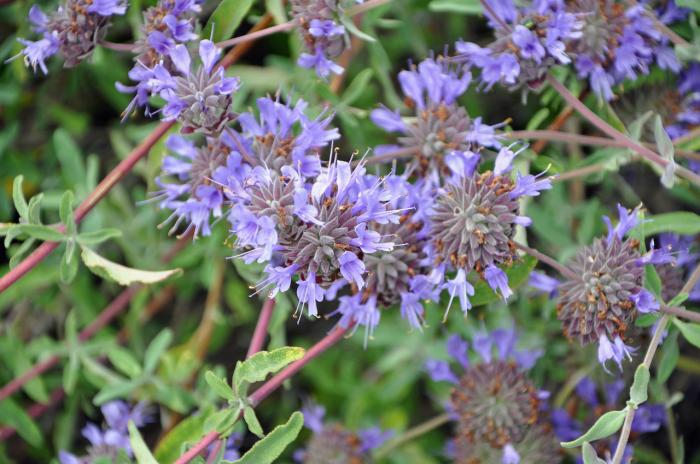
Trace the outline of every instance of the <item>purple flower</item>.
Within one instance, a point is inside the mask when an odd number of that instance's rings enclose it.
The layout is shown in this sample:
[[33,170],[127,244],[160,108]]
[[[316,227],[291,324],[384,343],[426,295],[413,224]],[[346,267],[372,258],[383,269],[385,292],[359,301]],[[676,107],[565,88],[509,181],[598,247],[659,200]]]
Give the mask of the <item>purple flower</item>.
[[88,12],[98,14],[102,16],[123,15],[126,11],[126,4],[119,0],[94,0],[91,4],[87,9]]
[[449,364],[445,361],[430,359],[425,362],[425,368],[432,380],[436,382],[446,381],[454,384],[458,384],[458,379],[454,373],[450,370]]
[[641,288],[638,293],[631,295],[630,300],[634,302],[638,311],[645,313],[656,312],[660,309],[660,305],[654,296],[650,292],[643,288]]
[[551,181],[549,177],[539,180],[539,177],[543,175],[544,173],[539,174],[535,176],[529,174],[522,177],[518,172],[515,188],[510,193],[510,197],[514,199],[523,196],[539,196],[541,190],[547,190],[552,188]]
[[363,277],[365,270],[365,265],[357,257],[354,253],[346,251],[339,257],[340,271],[344,278],[349,282],[354,282],[361,290],[365,283]]
[[410,327],[417,329],[421,331],[424,323],[424,308],[420,301],[420,296],[411,292],[401,292],[401,298],[400,311],[401,317],[407,321]]
[[520,464],[520,457],[519,455],[511,443],[507,443],[503,449],[502,464]]
[[657,431],[661,426],[666,424],[666,408],[661,404],[643,404],[638,408],[632,423],[632,431],[639,433],[648,433]]
[[547,276],[546,274],[535,271],[532,271],[530,275],[529,281],[528,282],[530,286],[544,293],[548,294],[550,298],[554,298],[557,294],[557,289],[560,283],[557,279]]
[[545,55],[545,49],[533,32],[524,26],[520,25],[516,25],[511,37],[515,45],[520,48],[519,54],[526,59],[531,59],[539,63],[541,62]]
[[506,300],[512,293],[512,291],[508,285],[508,279],[505,273],[499,267],[492,265],[488,265],[484,272],[484,276],[487,282],[494,292],[500,291],[502,297]]
[[316,273],[310,272],[305,279],[300,279],[298,283],[297,294],[300,305],[307,304],[308,306],[308,315],[316,317],[318,314],[316,303],[323,301],[324,295],[324,291],[322,287],[316,283]]
[[309,28],[309,32],[312,36],[317,37],[332,37],[345,34],[345,30],[344,26],[336,24],[333,20],[325,20],[313,19],[310,23]]
[[599,338],[598,345],[598,360],[607,372],[606,362],[611,359],[616,362],[621,372],[622,370],[622,363],[626,357],[631,360],[632,356],[631,356],[635,349],[625,344],[619,336],[615,336],[614,341],[611,343],[607,336],[603,335]]
[[473,348],[479,355],[484,363],[490,363],[492,359],[492,355],[491,353],[493,345],[493,341],[490,335],[484,332],[479,332],[474,337],[473,344]]
[[474,295],[474,288],[467,280],[466,272],[460,268],[457,272],[456,276],[452,279],[447,281],[445,285],[450,295],[450,299],[445,314],[444,319],[446,319],[448,313],[455,295],[458,296],[463,313],[466,315],[467,311],[472,307],[468,297]]
[[383,430],[380,428],[375,426],[367,429],[359,430],[358,435],[361,441],[361,451],[367,453],[382,446],[387,441],[392,438],[395,434],[393,430]]
[[325,407],[314,403],[308,403],[302,408],[302,412],[304,416],[304,426],[315,433],[320,433],[323,428],[323,419],[325,415],[326,411]]
[[314,54],[306,53],[301,54],[297,61],[297,64],[302,67],[315,70],[318,76],[325,79],[332,73],[339,75],[343,73],[344,68],[326,57],[322,47],[317,47]]
[[448,354],[460,364],[464,369],[468,368],[469,364],[468,353],[468,342],[464,340],[457,334],[454,334],[449,337],[446,345]]

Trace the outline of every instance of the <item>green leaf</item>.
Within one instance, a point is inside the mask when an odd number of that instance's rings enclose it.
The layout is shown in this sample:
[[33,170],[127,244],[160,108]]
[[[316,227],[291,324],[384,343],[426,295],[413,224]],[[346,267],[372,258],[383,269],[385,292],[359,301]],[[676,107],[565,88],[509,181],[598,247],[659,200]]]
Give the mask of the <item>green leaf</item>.
[[139,386],[135,381],[121,381],[116,383],[110,384],[101,389],[99,393],[93,398],[93,404],[99,406],[111,400],[119,398],[125,398]]
[[635,371],[633,383],[630,389],[630,401],[636,406],[637,406],[647,401],[648,397],[648,385],[650,378],[650,373],[648,368],[645,364],[640,364]]
[[[521,261],[508,268],[503,269],[508,278],[510,288],[514,290],[524,284],[528,279],[538,260],[528,255],[522,257]],[[482,305],[496,301],[501,297],[493,291],[485,281],[481,280],[474,285],[475,293],[470,299],[472,305],[477,306]]]
[[303,357],[305,349],[297,347],[282,347],[269,352],[265,351],[258,352],[246,360],[238,363],[234,371],[233,380],[234,387],[241,397],[241,388],[245,383],[249,384],[264,380],[268,375],[276,372],[282,369],[289,364]]
[[586,442],[592,441],[607,437],[617,432],[622,425],[628,408],[625,409],[617,411],[610,411],[602,415],[591,427],[591,428],[580,437],[575,440],[568,442],[562,442],[561,446],[565,448],[571,448],[579,446]]
[[604,460],[600,459],[597,455],[596,451],[590,443],[584,442],[582,446],[582,455],[584,464],[606,464]]
[[478,15],[482,14],[482,6],[478,0],[433,0],[428,6],[429,10],[436,12],[447,12],[471,15]]
[[13,231],[18,235],[23,234],[43,241],[58,242],[62,242],[68,239],[66,235],[52,227],[38,224],[28,224],[19,224],[13,227]]
[[682,292],[684,293],[680,293],[673,298],[669,301],[668,306],[675,307],[673,306],[678,306],[682,304],[688,299],[689,295],[688,293]]
[[366,91],[370,81],[374,73],[373,69],[365,69],[356,75],[343,94],[341,100],[341,104],[349,106]]
[[13,183],[13,201],[17,212],[21,218],[27,218],[28,214],[28,205],[23,192],[22,186],[23,180],[23,176],[19,175],[20,176],[15,177]]
[[278,426],[264,438],[257,442],[253,446],[243,457],[235,461],[235,464],[272,464],[284,451],[286,447],[296,439],[303,425],[303,414],[298,412],[294,412],[286,424]]
[[215,413],[208,417],[205,422],[203,428],[205,433],[209,433],[210,431],[214,430],[221,434],[226,434],[231,431],[239,416],[240,410],[236,408],[226,408]]
[[207,383],[217,395],[227,400],[232,400],[236,399],[233,389],[229,386],[225,378],[218,377],[215,373],[211,371],[207,371],[205,374],[205,380]]
[[675,151],[673,143],[663,125],[663,122],[660,115],[656,114],[654,121],[654,135],[657,148],[660,155],[669,162],[664,169],[664,173],[661,178],[662,184],[667,188],[672,188],[675,182],[675,173],[676,165],[674,159],[674,155]]
[[681,321],[677,318],[673,318],[673,322],[679,329],[683,335],[685,339],[696,347],[700,348],[700,325],[695,323],[686,323]]
[[77,344],[79,343],[78,336],[77,322],[76,320],[75,311],[70,311],[66,317],[64,324],[66,340],[71,350],[77,349]]
[[128,426],[131,448],[138,464],[158,464],[158,462],[151,453],[134,422],[130,420]]
[[662,288],[661,280],[654,266],[648,263],[645,267],[645,287],[651,291],[657,298],[657,299],[661,299],[661,286]]
[[700,233],[700,216],[696,214],[682,211],[678,212],[659,214],[648,217],[649,221],[639,225],[630,232],[631,237],[641,240],[649,236],[657,235],[662,232],[671,232],[683,235],[694,235]]
[[78,243],[82,245],[93,245],[98,244],[110,239],[120,237],[122,236],[122,231],[118,229],[114,228],[106,228],[95,231],[82,233],[78,234],[77,239]]
[[674,330],[670,334],[664,341],[662,346],[657,369],[657,378],[660,384],[664,384],[669,379],[677,364],[679,357],[678,332]]
[[650,313],[646,314],[641,314],[635,321],[635,326],[644,328],[645,327],[649,327],[653,325],[660,317],[658,313]]
[[162,271],[147,271],[130,268],[110,261],[88,248],[83,246],[81,256],[84,263],[92,272],[104,278],[112,280],[122,285],[127,286],[137,282],[147,284],[159,282],[182,273],[182,269],[174,269]]
[[11,398],[7,398],[0,402],[0,423],[13,427],[21,437],[34,447],[40,446],[43,440],[42,433],[36,424],[23,408],[19,407]]
[[66,190],[62,196],[61,201],[59,207],[59,214],[61,222],[65,225],[67,231],[75,230],[75,226],[73,210],[74,195],[72,191]]
[[222,0],[211,15],[201,35],[203,37],[211,37],[212,27],[214,31],[212,41],[217,42],[229,39],[241,23],[254,3],[253,0]]
[[41,208],[41,202],[44,197],[44,193],[38,193],[32,197],[29,201],[27,219],[29,223],[34,224],[41,224],[40,212]]
[[61,171],[70,185],[74,186],[81,185],[85,182],[86,176],[84,165],[81,152],[79,148],[65,129],[57,129],[53,135],[53,144],[56,156],[61,165]]
[[173,464],[180,456],[180,447],[186,443],[193,443],[202,437],[203,433],[203,427],[206,417],[203,413],[189,416],[172,429],[159,441],[154,453],[156,460],[162,464]]
[[173,334],[170,329],[166,328],[161,331],[151,342],[145,351],[144,360],[144,370],[147,372],[152,372],[157,365],[160,359],[172,342]]
[[62,380],[63,387],[67,394],[72,394],[75,388],[79,374],[80,362],[77,352],[72,352],[69,357],[68,365],[64,368]]
[[359,38],[360,39],[371,43],[377,41],[374,37],[362,31],[357,27],[352,18],[341,14],[340,18],[341,22],[345,27],[349,33]]
[[254,409],[250,406],[245,406],[243,410],[243,416],[246,423],[250,432],[261,438],[265,435],[260,424],[256,416]]
[[128,350],[115,346],[108,350],[107,355],[110,361],[115,367],[117,369],[132,379],[136,378],[141,375],[142,371],[141,367],[138,362]]
[[66,244],[66,248],[62,257],[59,270],[60,279],[62,283],[67,284],[73,281],[77,273],[79,265],[79,261],[77,256],[75,243],[73,240],[69,240]]

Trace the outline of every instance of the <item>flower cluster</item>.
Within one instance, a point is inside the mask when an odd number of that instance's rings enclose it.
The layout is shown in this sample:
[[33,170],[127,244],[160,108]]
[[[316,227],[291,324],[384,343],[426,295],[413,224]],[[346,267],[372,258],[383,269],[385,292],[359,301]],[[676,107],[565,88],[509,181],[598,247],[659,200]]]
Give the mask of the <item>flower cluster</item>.
[[157,4],[146,9],[143,15],[142,38],[138,40],[136,50],[138,54],[135,61],[150,69],[163,61],[168,69],[172,68],[170,60],[170,52],[179,44],[184,44],[198,37],[194,32],[194,18],[201,10],[201,0],[159,0]]
[[298,23],[301,37],[306,51],[300,55],[297,64],[305,68],[314,69],[319,77],[326,78],[331,74],[342,74],[344,69],[334,61],[349,45],[349,38],[345,28],[340,22],[340,18],[343,13],[343,0],[290,0],[292,15]]
[[[605,384],[600,387],[590,377],[584,377],[576,386],[574,395],[567,401],[564,408],[555,408],[551,414],[551,421],[558,439],[562,441],[572,441],[579,437],[603,414],[608,411],[617,409],[620,395],[625,389],[624,381],[618,380]],[[635,437],[643,433],[655,432],[666,423],[666,416],[665,407],[661,404],[642,404],[638,409],[631,425],[631,429]],[[594,441],[597,456],[603,456],[608,463],[615,451],[618,442],[617,435]],[[621,463],[630,463],[633,453],[632,445],[626,445]]]
[[456,44],[457,58],[468,66],[479,69],[481,82],[489,90],[495,83],[501,83],[512,88],[527,87],[536,88],[542,83],[547,72],[554,65],[571,63],[571,58],[566,54],[567,44],[582,37],[583,22],[579,20],[579,16],[565,10],[561,2],[537,2],[520,7],[509,1],[488,2],[493,7],[492,11],[486,10],[487,16],[496,36],[496,40],[484,48],[474,43],[461,41]]
[[60,464],[86,464],[105,461],[110,462],[122,462],[132,456],[128,427],[131,420],[137,428],[143,426],[148,420],[144,404],[140,403],[132,408],[125,402],[117,400],[106,403],[100,408],[105,420],[105,426],[101,428],[93,423],[88,423],[82,430],[82,434],[90,443],[86,456],[78,457],[65,451],[59,453]]
[[576,339],[583,345],[595,342],[598,346],[598,360],[604,365],[612,358],[620,368],[623,360],[636,350],[625,342],[634,330],[634,322],[640,313],[657,312],[660,306],[653,295],[643,287],[644,264],[667,264],[673,261],[667,250],[653,248],[643,257],[639,250],[639,242],[635,239],[626,237],[627,233],[639,223],[639,207],[631,212],[619,205],[620,222],[614,228],[609,218],[603,217],[608,226],[608,236],[595,239],[592,245],[581,248],[568,265],[571,274],[562,282],[547,277],[537,276],[530,281],[532,285],[550,294],[556,294],[558,318],[562,322],[564,334],[568,339]]
[[302,408],[304,416],[304,424],[313,434],[306,448],[297,451],[294,455],[295,460],[301,464],[356,463],[371,463],[371,452],[382,445],[387,440],[393,436],[393,430],[382,430],[378,427],[373,427],[353,432],[338,423],[324,423],[325,407],[314,404],[310,404]]
[[127,4],[121,0],[67,0],[48,16],[35,4],[30,10],[29,17],[33,31],[43,37],[38,40],[32,41],[21,38],[17,40],[25,47],[18,56],[23,55],[25,64],[32,67],[35,72],[38,65],[44,74],[49,73],[45,61],[54,54],[58,53],[63,57],[66,67],[73,67],[90,56],[98,42],[104,38],[112,16],[125,14]]
[[240,83],[238,78],[225,76],[223,68],[215,66],[222,52],[211,40],[201,40],[199,44],[200,65],[193,69],[191,56],[184,44],[175,45],[168,54],[175,70],[169,70],[162,61],[150,69],[140,62],[129,72],[130,77],[138,82],[135,87],[120,86],[120,91],[137,93],[135,97],[125,111],[125,115],[129,114],[135,106],[147,106],[149,96],[158,95],[167,103],[162,109],[163,119],[167,121],[176,120],[182,124],[184,132],[194,132],[212,135],[220,133],[228,123],[234,119],[235,115],[231,109],[233,93],[238,90]]
[[[518,7],[510,0],[488,2],[486,13],[496,34],[496,40],[485,48],[473,43],[457,42],[458,59],[481,70],[481,80],[487,88],[499,83],[512,87],[526,85],[537,87],[553,65],[573,63],[579,77],[589,80],[591,89],[599,96],[607,100],[613,99],[613,87],[627,79],[635,79],[640,74],[647,74],[655,62],[659,67],[677,72],[681,67],[668,40],[655,26],[654,12],[641,3],[629,5],[617,0],[579,0],[568,2],[561,0],[535,2],[526,7]],[[674,4],[658,12],[662,22],[676,21],[682,12]]]
[[472,347],[480,359],[469,358],[469,343],[457,335],[452,335],[447,342],[447,351],[451,358],[459,364],[462,374],[456,376],[447,361],[432,360],[426,361],[426,369],[433,380],[449,382],[454,385],[449,405],[449,410],[456,424],[455,438],[447,450],[456,463],[482,462],[510,464],[515,463],[547,463],[556,464],[561,461],[558,446],[544,409],[547,392],[537,390],[526,374],[540,355],[541,351],[516,351],[517,335],[514,329],[499,329],[490,333],[480,332],[473,338]]

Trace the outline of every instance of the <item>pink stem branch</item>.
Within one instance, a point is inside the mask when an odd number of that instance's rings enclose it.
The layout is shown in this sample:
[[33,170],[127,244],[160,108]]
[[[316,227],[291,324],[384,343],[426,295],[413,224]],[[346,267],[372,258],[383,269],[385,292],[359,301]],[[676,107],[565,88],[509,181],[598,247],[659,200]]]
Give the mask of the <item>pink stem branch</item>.
[[[252,406],[256,406],[278,388],[282,385],[282,383],[293,376],[307,364],[336,343],[343,338],[350,328],[335,327],[330,333],[309,349],[301,359],[291,364],[266,382],[249,397]],[[174,464],[187,464],[201,453],[219,437],[218,433],[214,431],[207,434],[197,443],[178,459]]]
[[[173,126],[174,122],[162,122],[156,129],[103,179],[100,183],[78,207],[75,211],[75,223],[80,223],[83,219],[94,207],[134,166],[140,159],[144,157],[163,135]],[[55,242],[44,242],[27,257],[5,275],[0,278],[0,293],[8,288],[47,257],[50,253],[58,247],[59,243]],[[62,224],[57,229],[63,233],[64,229]]]
[[257,322],[249,347],[246,357],[247,359],[262,349],[266,337],[269,324],[275,305],[275,300],[273,299],[267,298],[264,303]]
[[[646,146],[640,144],[617,130],[593,112],[572,94],[563,84],[550,75],[546,77],[549,83],[567,102],[571,106],[593,125],[614,140],[620,142],[623,146],[635,151],[644,158],[664,168],[670,162]],[[689,170],[681,166],[676,166],[676,173],[700,187],[700,176]]]
[[280,32],[285,32],[293,29],[298,23],[293,20],[285,23],[279,24],[271,27],[256,31],[237,37],[216,43],[217,47],[223,48],[258,39]]

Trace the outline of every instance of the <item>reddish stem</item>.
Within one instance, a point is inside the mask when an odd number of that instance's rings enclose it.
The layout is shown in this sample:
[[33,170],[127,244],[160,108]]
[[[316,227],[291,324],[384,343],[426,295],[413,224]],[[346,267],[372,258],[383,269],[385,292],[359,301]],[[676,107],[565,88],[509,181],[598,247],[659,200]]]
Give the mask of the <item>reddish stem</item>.
[[[157,128],[103,179],[100,183],[78,207],[75,211],[75,220],[78,224],[106,194],[129,172],[140,159],[144,157],[163,135],[173,126],[174,122],[164,122],[159,124]],[[58,247],[59,243],[55,242],[45,242],[0,279],[0,293],[8,288],[39,263]],[[64,226],[60,225],[57,229],[63,233]]]
[[[282,385],[282,383],[293,376],[307,364],[336,343],[343,338],[350,328],[346,328],[336,327],[327,335],[321,340],[309,349],[301,359],[291,364],[266,382],[249,397],[252,406],[256,406],[278,388]],[[218,433],[214,431],[207,434],[197,443],[178,459],[174,464],[187,464],[201,453],[219,437]]]
[[265,300],[256,325],[253,336],[250,343],[246,358],[250,357],[261,350],[264,344],[265,338],[267,334],[267,330],[275,305],[275,300],[269,298]]

